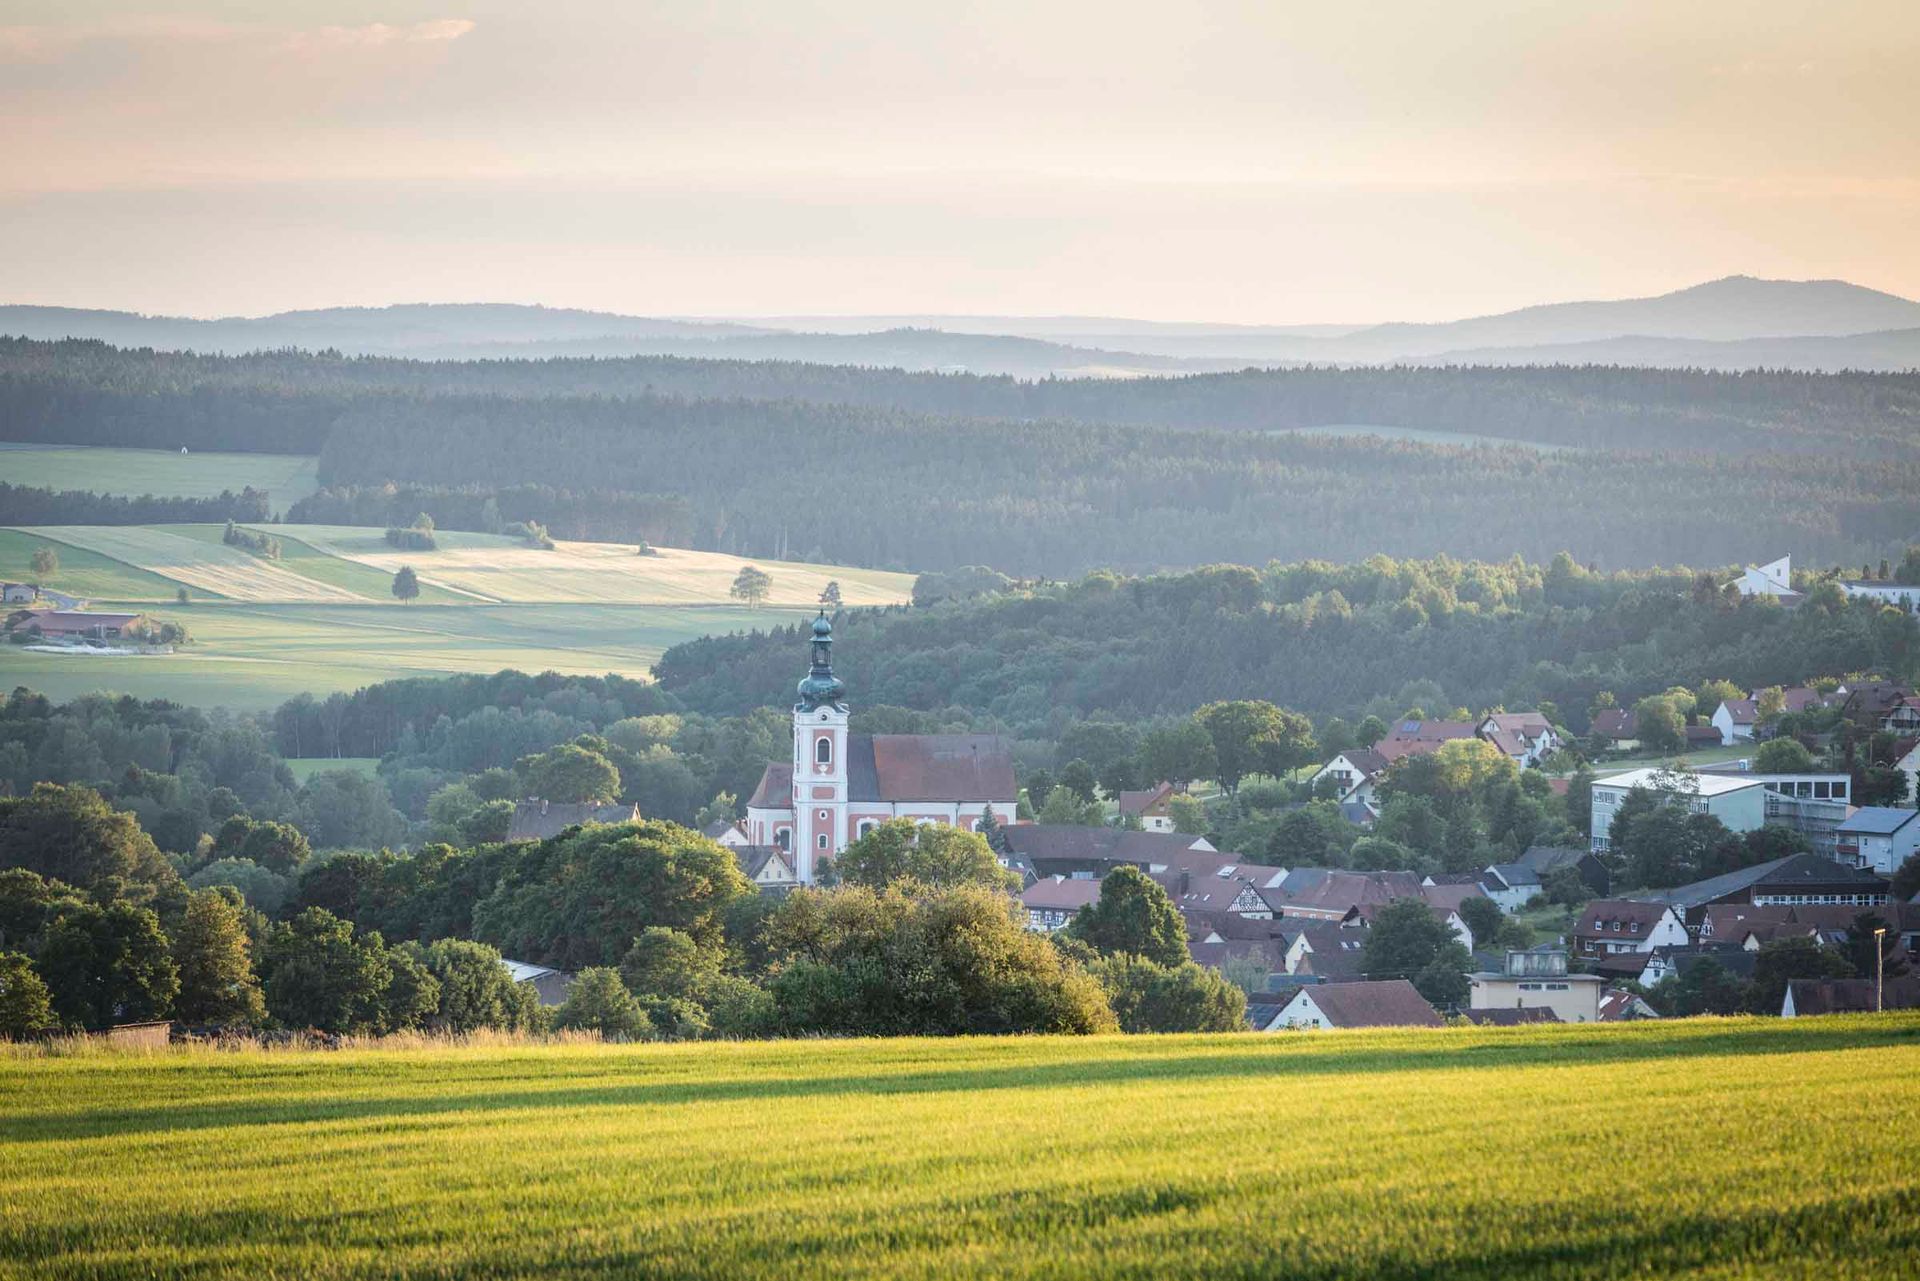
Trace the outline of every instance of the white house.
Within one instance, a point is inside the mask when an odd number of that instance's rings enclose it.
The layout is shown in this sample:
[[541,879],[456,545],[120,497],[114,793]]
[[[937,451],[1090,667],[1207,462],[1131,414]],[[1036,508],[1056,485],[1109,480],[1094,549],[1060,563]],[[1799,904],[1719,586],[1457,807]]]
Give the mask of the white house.
[[1592,850],[1603,853],[1610,845],[1609,830],[1618,808],[1635,789],[1643,790],[1665,797],[1669,804],[1683,804],[1696,813],[1708,813],[1720,819],[1731,832],[1740,833],[1758,829],[1766,820],[1766,788],[1759,776],[1731,777],[1704,773],[1684,774],[1658,768],[1642,768],[1594,780],[1590,816]]
[[1477,731],[1479,737],[1492,744],[1505,755],[1523,768],[1533,765],[1562,745],[1559,737],[1544,715],[1535,710],[1526,712],[1489,714],[1479,725]]
[[1724,700],[1715,711],[1709,721],[1720,732],[1722,745],[1731,745],[1737,742],[1754,740],[1757,717],[1757,701],[1751,698],[1736,700]]
[[1837,861],[1890,877],[1907,859],[1920,852],[1920,811],[1890,807],[1861,807],[1841,822],[1837,830]]
[[1883,581],[1856,581],[1842,581],[1841,589],[1847,596],[1875,600],[1886,605],[1891,605],[1913,612],[1920,604],[1920,585],[1901,584]]
[[1589,902],[1582,909],[1571,933],[1575,953],[1583,962],[1625,953],[1646,953],[1657,947],[1684,947],[1690,942],[1684,919],[1673,905],[1632,900],[1602,899]]
[[1729,585],[1737,588],[1741,595],[1749,597],[1763,596],[1777,598],[1795,595],[1791,586],[1791,558],[1789,554],[1765,565],[1747,567],[1744,572]]
[[1338,754],[1324,765],[1309,781],[1315,787],[1328,779],[1339,788],[1336,798],[1341,804],[1360,804],[1371,810],[1376,809],[1375,785],[1390,764],[1388,757],[1372,748],[1356,748]]
[[1325,984],[1301,988],[1260,1031],[1405,1026],[1443,1026],[1443,1021],[1432,1007],[1406,979]]
[[1038,932],[1051,933],[1063,928],[1080,910],[1098,901],[1101,888],[1100,881],[1053,876],[1040,879],[1027,887],[1021,897],[1028,929]]
[[1559,950],[1529,951],[1508,951],[1503,972],[1480,972],[1470,975],[1469,1009],[1552,1009],[1562,1022],[1599,1022],[1601,996],[1607,982],[1601,976],[1568,973],[1568,953]]

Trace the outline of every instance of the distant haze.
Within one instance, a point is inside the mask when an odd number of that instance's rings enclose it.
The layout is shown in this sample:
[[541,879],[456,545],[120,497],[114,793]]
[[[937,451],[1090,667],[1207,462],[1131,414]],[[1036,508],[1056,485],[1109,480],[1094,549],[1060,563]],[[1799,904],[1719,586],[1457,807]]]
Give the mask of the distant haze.
[[[1283,326],[1453,320],[1565,299],[1645,297],[1728,275],[1855,282],[1920,297],[1919,7],[1910,0],[1630,0],[1598,6],[1515,0],[1387,0],[1348,6],[1197,0],[1131,7],[1081,0],[988,0],[944,7],[865,0],[548,0],[179,0],[8,0],[0,17],[0,301],[207,317],[426,300],[533,302],[642,316],[1083,316]],[[1033,336],[1108,348],[1099,327]],[[1489,332],[1475,345],[1505,347],[1525,336]]]

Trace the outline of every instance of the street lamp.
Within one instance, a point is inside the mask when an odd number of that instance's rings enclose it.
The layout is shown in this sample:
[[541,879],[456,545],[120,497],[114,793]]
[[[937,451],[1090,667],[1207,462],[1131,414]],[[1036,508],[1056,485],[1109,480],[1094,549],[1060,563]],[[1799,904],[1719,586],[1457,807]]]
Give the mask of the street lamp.
[[1884,948],[1882,941],[1887,931],[1885,927],[1874,929],[1874,935],[1876,950],[1876,1013],[1883,1012]]

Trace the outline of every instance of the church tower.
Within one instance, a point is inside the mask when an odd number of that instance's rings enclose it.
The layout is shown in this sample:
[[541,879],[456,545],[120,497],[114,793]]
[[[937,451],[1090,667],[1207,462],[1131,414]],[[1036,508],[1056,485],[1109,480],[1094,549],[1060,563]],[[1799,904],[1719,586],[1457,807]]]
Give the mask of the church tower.
[[823,610],[811,626],[811,667],[808,675],[800,681],[794,714],[793,799],[794,825],[794,870],[799,883],[811,885],[817,878],[819,861],[844,847],[848,821],[847,709],[844,683],[833,675],[831,659],[832,625]]

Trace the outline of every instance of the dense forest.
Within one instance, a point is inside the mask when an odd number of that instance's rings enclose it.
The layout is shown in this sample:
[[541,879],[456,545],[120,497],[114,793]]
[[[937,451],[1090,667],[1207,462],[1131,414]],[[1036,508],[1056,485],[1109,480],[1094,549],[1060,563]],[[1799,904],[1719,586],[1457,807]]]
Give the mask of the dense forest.
[[[1068,576],[1105,566],[1133,573],[1221,561],[1433,555],[1546,558],[1564,547],[1602,567],[1743,562],[1787,550],[1816,563],[1857,563],[1890,553],[1920,531],[1920,455],[1912,451],[1920,381],[1889,376],[1715,375],[1623,370],[1318,370],[1108,383],[1052,383],[731,362],[651,361],[426,363],[287,353],[231,358],[116,351],[96,343],[0,341],[0,434],[13,440],[319,453],[325,492],[300,507],[301,518],[393,521],[424,511],[448,528],[488,528],[491,520],[538,522],[563,535],[921,570],[983,563],[1014,574]],[[1237,429],[1338,420],[1450,427],[1574,443],[1655,446],[1674,452],[1450,445]],[[797,509],[795,495],[825,483],[858,498]]]
[[[160,443],[188,431],[234,433],[196,447],[314,453],[332,416],[371,394],[418,398],[479,395],[524,399],[576,396],[811,402],[951,417],[1096,422],[1142,426],[1260,431],[1349,423],[1447,430],[1582,447],[1820,452],[1844,445],[1852,454],[1911,456],[1920,419],[1920,375],[1772,371],[1735,373],[1615,367],[1310,368],[1132,379],[1037,379],[797,363],[655,356],[595,359],[424,361],[287,351],[231,356],[118,349],[90,340],[41,341],[0,338],[0,417],[12,438],[124,444],[144,442],[110,437],[151,430]],[[242,420],[278,407],[280,415],[247,431]],[[129,407],[148,401],[161,413],[135,416]]]
[[106,495],[83,491],[67,491],[12,485],[0,480],[0,525],[84,524],[115,525],[182,523],[260,522],[272,515],[268,492],[247,487],[237,494],[226,490],[217,495],[202,498]]
[[[1186,713],[1215,699],[1263,698],[1321,716],[1398,715],[1406,711],[1555,704],[1568,725],[1583,733],[1589,708],[1604,691],[1624,705],[1674,686],[1723,678],[1749,689],[1868,669],[1907,675],[1920,655],[1920,625],[1907,615],[1847,599],[1829,585],[1796,610],[1727,594],[1712,576],[1676,572],[1594,574],[1563,555],[1550,564],[1369,560],[1362,564],[1278,563],[1261,570],[1223,565],[1185,574],[1129,579],[1099,573],[1071,584],[922,608],[848,612],[836,627],[836,666],[858,702],[931,711],[950,708],[993,719],[1024,736],[1052,738],[1075,719],[1098,715],[1126,721]],[[669,649],[655,668],[661,688],[692,710],[723,715],[787,702],[805,640],[792,628],[695,640]]]

